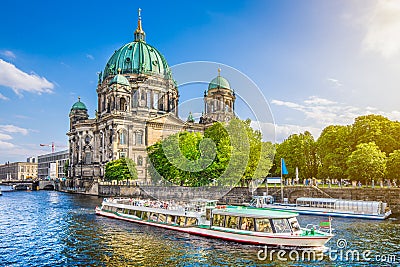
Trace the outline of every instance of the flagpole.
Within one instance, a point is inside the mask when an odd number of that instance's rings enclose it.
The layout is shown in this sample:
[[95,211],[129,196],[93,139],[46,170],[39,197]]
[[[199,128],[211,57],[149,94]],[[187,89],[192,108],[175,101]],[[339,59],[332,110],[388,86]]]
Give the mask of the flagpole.
[[283,194],[283,166],[282,162],[283,164],[283,160],[281,157],[281,201],[282,205],[284,203]]

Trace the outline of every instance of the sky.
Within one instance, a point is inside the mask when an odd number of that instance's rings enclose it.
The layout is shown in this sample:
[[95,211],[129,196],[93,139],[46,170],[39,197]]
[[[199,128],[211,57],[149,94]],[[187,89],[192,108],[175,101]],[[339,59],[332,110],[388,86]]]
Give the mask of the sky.
[[[55,143],[57,151],[66,149],[70,109],[79,96],[88,108],[90,117],[94,117],[97,101],[96,87],[98,74],[102,70],[114,51],[126,43],[133,41],[133,33],[137,25],[137,9],[142,8],[143,29],[146,33],[146,41],[162,53],[173,70],[174,79],[180,84],[181,73],[174,74],[174,66],[187,62],[215,62],[222,69],[221,74],[230,81],[231,85],[251,108],[257,109],[260,105],[245,98],[259,98],[257,94],[231,76],[231,70],[235,70],[251,81],[251,85],[260,91],[265,108],[256,112],[272,113],[257,118],[259,128],[269,130],[274,127],[274,136],[266,138],[279,143],[291,134],[309,131],[317,138],[324,127],[333,124],[351,124],[357,116],[374,113],[383,115],[393,120],[400,120],[400,0],[340,0],[320,1],[316,0],[192,1],[120,1],[50,1],[4,0],[2,4],[0,20],[0,128],[0,163],[26,160],[26,158],[50,152],[51,148],[38,145]],[[181,103],[196,97],[200,99],[208,84],[200,84],[196,86],[180,86]],[[188,108],[183,108],[182,118],[187,117]],[[245,120],[246,111],[238,116]],[[218,75],[216,69],[209,79]]]

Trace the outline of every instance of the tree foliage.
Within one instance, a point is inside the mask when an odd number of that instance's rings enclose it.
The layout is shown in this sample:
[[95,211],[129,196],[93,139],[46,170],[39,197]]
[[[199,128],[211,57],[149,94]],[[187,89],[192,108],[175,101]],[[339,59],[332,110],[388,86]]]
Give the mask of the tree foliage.
[[[289,172],[289,177],[294,177],[295,173],[295,168],[299,167],[299,174],[301,178],[307,178],[316,177],[324,179],[328,178],[333,179],[340,179],[363,180],[368,179],[364,176],[360,177],[356,171],[348,171],[348,161],[351,156],[353,161],[360,151],[353,155],[352,153],[360,149],[359,145],[374,142],[377,149],[388,156],[388,172],[387,177],[393,179],[397,176],[395,172],[397,159],[397,152],[390,159],[390,155],[396,150],[400,150],[400,122],[396,121],[392,121],[380,115],[367,115],[356,118],[353,124],[344,126],[332,125],[328,126],[324,129],[315,143],[311,134],[307,132],[300,134],[295,134],[290,136],[281,143],[276,145],[276,154],[274,162],[273,173],[280,176],[280,158],[284,158]],[[383,164],[379,169],[377,177],[381,177],[381,168],[386,164],[379,160]]]
[[250,120],[244,121],[237,119],[232,119],[227,125],[217,122],[204,131],[204,135],[199,133],[183,132],[170,136],[163,140],[156,143],[148,148],[148,153],[151,164],[150,170],[150,174],[154,182],[160,182],[162,178],[168,181],[181,186],[202,186],[212,183],[216,183],[222,185],[233,185],[237,183],[246,184],[254,177],[258,178],[266,176],[272,164],[271,156],[273,153],[273,144],[261,141],[261,132],[253,130],[250,126]]
[[128,158],[119,158],[121,159],[114,160],[107,163],[105,167],[105,179],[110,181],[115,180],[134,180],[138,178],[136,167],[136,166],[132,159]]
[[387,169],[386,177],[391,180],[396,179],[398,180],[400,177],[400,171],[399,173],[400,167],[400,150],[395,150],[394,152],[390,153],[388,157],[387,156],[387,161],[386,165]]
[[384,178],[386,169],[386,157],[385,153],[380,151],[379,147],[373,142],[368,143],[360,143],[347,159],[347,173],[351,179],[363,182],[369,182],[373,180],[379,180]]
[[304,178],[310,178],[317,177],[319,161],[316,151],[316,143],[313,136],[310,132],[306,131],[306,132],[299,134],[295,134],[291,135],[285,140],[277,146],[276,150],[276,154],[274,162],[276,166],[275,171],[275,175],[279,176],[281,171],[280,159],[284,157],[287,168],[289,177],[295,177],[295,170],[297,166],[299,173],[299,177]]
[[349,155],[351,154],[352,150],[349,139],[350,138],[351,126],[332,126],[325,127],[317,141],[317,152],[320,159],[321,163],[318,176],[323,178],[338,179],[346,178],[344,172],[347,167],[346,162]]

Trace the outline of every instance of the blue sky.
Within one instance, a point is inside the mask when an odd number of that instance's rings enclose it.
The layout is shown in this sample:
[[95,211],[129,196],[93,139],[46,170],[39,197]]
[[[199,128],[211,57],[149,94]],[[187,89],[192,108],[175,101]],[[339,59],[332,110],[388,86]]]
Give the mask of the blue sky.
[[[97,105],[96,85],[98,72],[103,70],[107,61],[114,51],[124,44],[133,40],[133,33],[137,24],[137,8],[142,8],[143,27],[146,33],[148,42],[162,52],[170,66],[186,62],[199,61],[211,61],[232,67],[248,76],[260,89],[271,109],[276,125],[276,140],[281,141],[290,134],[310,130],[317,138],[322,128],[330,124],[350,124],[356,116],[371,113],[378,113],[395,120],[400,120],[400,2],[395,0],[379,1],[372,0],[298,1],[293,0],[263,1],[182,1],[34,1],[2,1],[0,37],[0,163],[7,161],[24,161],[27,157],[49,152],[50,148],[39,147],[40,143],[57,143],[60,149],[67,144],[66,132],[69,126],[68,112],[79,95],[87,107],[92,118]],[[181,88],[181,101],[196,96],[197,92]],[[272,120],[260,121],[261,127],[271,128]],[[198,98],[202,96],[203,91],[199,86]],[[240,83],[231,85],[240,88]]]

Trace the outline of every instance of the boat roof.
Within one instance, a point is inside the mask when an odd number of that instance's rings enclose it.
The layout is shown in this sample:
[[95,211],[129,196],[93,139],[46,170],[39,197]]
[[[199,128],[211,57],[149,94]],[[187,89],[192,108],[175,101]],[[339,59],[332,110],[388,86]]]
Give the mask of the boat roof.
[[281,211],[264,208],[243,207],[239,206],[228,206],[225,208],[219,209],[217,208],[212,210],[212,214],[217,214],[235,216],[245,217],[258,218],[281,219],[292,218],[298,216],[298,213],[286,211]]
[[295,200],[297,201],[306,201],[319,202],[323,202],[327,203],[328,202],[333,203],[338,201],[353,202],[371,203],[379,203],[379,201],[373,201],[355,200],[340,199],[332,198],[320,198],[304,197],[300,197]]

